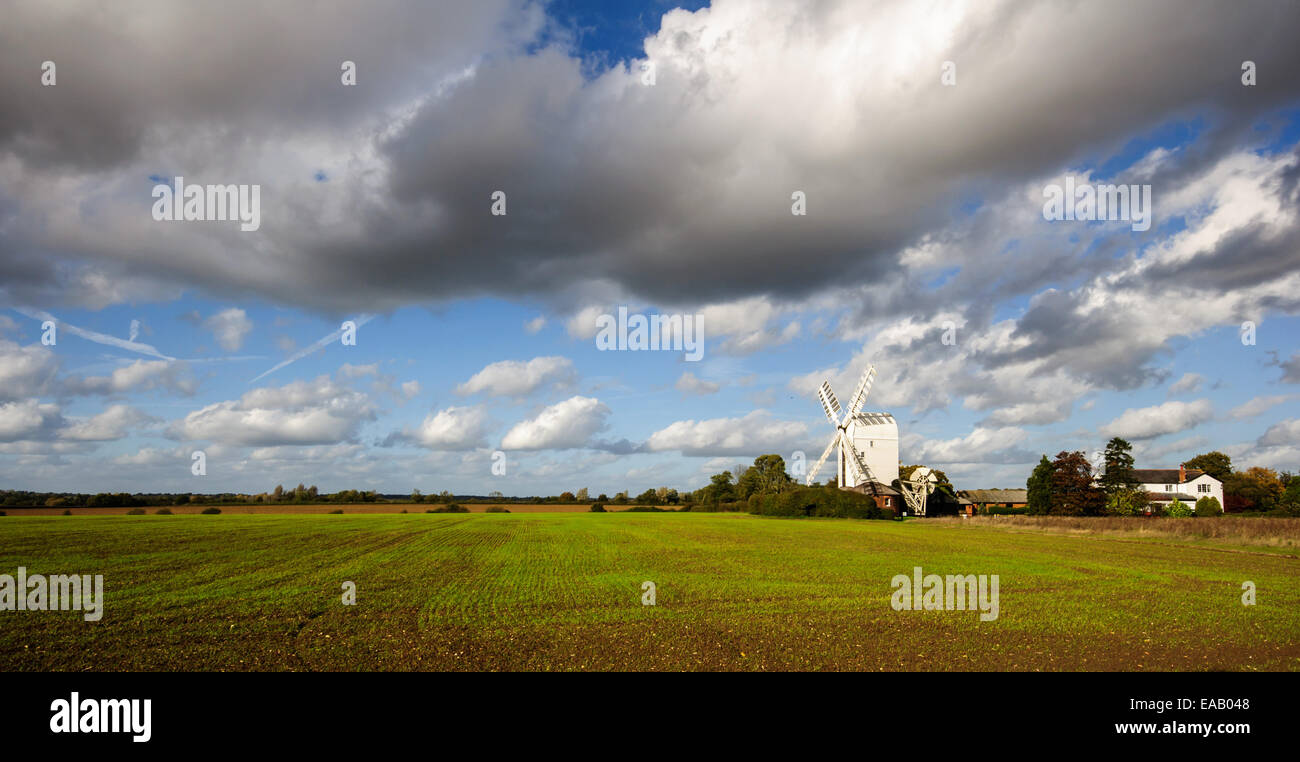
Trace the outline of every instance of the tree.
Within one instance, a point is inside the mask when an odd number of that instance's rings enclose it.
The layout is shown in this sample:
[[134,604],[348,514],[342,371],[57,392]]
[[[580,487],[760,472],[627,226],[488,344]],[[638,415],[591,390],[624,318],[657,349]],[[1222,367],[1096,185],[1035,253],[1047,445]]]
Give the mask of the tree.
[[1260,467],[1252,467],[1243,472],[1233,472],[1225,482],[1225,500],[1229,497],[1236,498],[1233,502],[1243,502],[1256,510],[1267,511],[1277,508],[1282,502],[1285,489],[1276,471],[1272,469]]
[[284,496],[284,489],[282,485],[277,485],[273,492],[274,498],[277,502],[283,500]]
[[737,481],[736,494],[739,499],[746,499],[753,495],[763,496],[779,494],[794,486],[794,482],[786,472],[783,458],[777,454],[766,454],[756,458],[752,467],[746,469]]
[[659,504],[658,494],[654,488],[649,488],[635,498],[635,502],[645,505],[652,506]]
[[1233,473],[1231,460],[1230,456],[1218,451],[1213,451],[1196,456],[1182,465],[1188,469],[1198,469],[1221,481],[1226,483],[1229,477]]
[[588,487],[583,487],[578,490],[576,494],[576,500],[580,502],[587,502],[589,499]]
[[1099,480],[1108,498],[1120,492],[1129,492],[1137,490],[1140,485],[1134,473],[1134,460],[1131,454],[1132,446],[1129,442],[1119,437],[1114,437],[1107,444],[1104,456],[1105,469]]
[[1300,507],[1300,477],[1292,476],[1286,483],[1282,498],[1283,505],[1289,507]]
[[1105,493],[1095,486],[1092,468],[1083,451],[1061,451],[1052,464],[1053,470],[1051,485],[1052,495],[1052,513],[1057,515],[1090,516],[1100,515],[1105,507]]
[[729,502],[735,500],[735,491],[732,481],[732,475],[730,470],[711,476],[710,484],[704,488],[706,492],[706,501],[712,503]]
[[566,491],[560,494],[558,498],[559,502],[564,503],[572,503],[576,501],[576,496],[572,492]]
[[1175,497],[1166,507],[1166,515],[1170,517],[1183,518],[1191,517],[1193,515],[1192,508]]
[[410,502],[415,503],[423,503],[424,497],[420,489],[417,488],[412,491],[410,498]]
[[1029,514],[1038,515],[1045,515],[1051,512],[1052,502],[1052,489],[1054,469],[1053,463],[1043,454],[1039,463],[1033,471],[1027,482],[1027,510]]
[[1131,516],[1144,513],[1149,503],[1146,493],[1140,489],[1120,489],[1107,496],[1105,510],[1107,514],[1119,516]]

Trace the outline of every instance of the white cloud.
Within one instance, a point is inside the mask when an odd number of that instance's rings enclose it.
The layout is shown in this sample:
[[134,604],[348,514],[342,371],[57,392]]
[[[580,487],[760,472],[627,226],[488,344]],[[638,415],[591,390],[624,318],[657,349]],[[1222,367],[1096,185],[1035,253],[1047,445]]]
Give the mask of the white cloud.
[[75,377],[69,378],[62,386],[64,391],[75,394],[120,394],[145,391],[160,388],[191,396],[196,391],[198,384],[189,372],[188,365],[182,362],[159,360],[154,361],[136,360],[127,365],[114,369],[109,376]]
[[339,385],[325,375],[311,381],[297,381],[284,386],[254,389],[246,393],[238,400],[215,403],[193,412],[170,425],[169,435],[186,440],[210,440],[227,444],[252,446],[331,444],[355,437],[361,423],[375,418],[375,408],[366,395]]
[[651,435],[646,443],[646,449],[652,451],[678,450],[690,456],[755,455],[770,452],[784,453],[793,450],[809,433],[807,424],[802,422],[775,420],[767,410],[756,410],[740,418],[724,418],[677,421]]
[[1271,447],[1276,446],[1295,446],[1300,443],[1300,419],[1290,419],[1272,425],[1258,440],[1258,444]]
[[0,404],[0,442],[12,442],[24,440],[47,438],[61,423],[59,407],[53,404],[43,404],[34,399],[28,399]]
[[60,438],[82,441],[106,441],[120,439],[126,435],[131,427],[142,422],[156,420],[136,409],[122,404],[116,404],[89,418],[81,419],[69,419],[66,427],[60,431]]
[[1125,409],[1124,413],[1098,430],[1105,437],[1121,437],[1131,439],[1147,439],[1184,431],[1212,419],[1213,409],[1208,398],[1192,402],[1172,401],[1150,407]]
[[566,449],[589,446],[592,435],[606,428],[605,420],[611,412],[607,405],[594,398],[575,396],[544,409],[535,417],[516,424],[502,439],[501,448],[508,450]]
[[946,464],[953,463],[993,463],[1024,462],[1035,458],[1022,451],[1014,450],[1015,446],[1026,439],[1028,433],[1017,427],[992,428],[976,427],[967,436],[943,440],[922,442],[916,450],[915,460],[924,463]]
[[490,421],[486,410],[482,406],[468,407],[458,407],[452,406],[428,415],[415,432],[405,432],[404,437],[432,450],[469,450],[485,446],[485,436],[490,426]]
[[34,344],[24,347],[12,341],[0,339],[0,400],[15,400],[35,396],[45,392],[58,370],[58,359],[54,353],[40,344]]
[[675,384],[674,388],[686,394],[705,395],[717,393],[721,388],[718,383],[704,380],[697,377],[691,371],[686,371],[679,378]]
[[538,333],[545,325],[547,321],[544,316],[538,316],[524,323],[524,330],[531,335]]
[[230,352],[237,351],[242,345],[246,336],[250,333],[253,327],[253,323],[247,316],[244,310],[239,308],[228,308],[211,316],[205,320],[203,324],[205,328],[212,332],[218,344],[226,351]]
[[1294,399],[1296,395],[1273,395],[1269,396],[1258,396],[1230,410],[1228,416],[1233,419],[1245,419],[1255,417],[1278,405]]
[[1180,379],[1169,387],[1169,394],[1192,393],[1199,392],[1206,378],[1198,373],[1190,372],[1184,374]]
[[573,338],[586,340],[594,338],[598,332],[597,320],[603,315],[613,313],[610,309],[604,306],[595,305],[586,307],[570,317],[566,324],[566,331]]
[[536,357],[528,362],[510,361],[501,361],[488,365],[456,389],[457,394],[466,396],[481,392],[500,397],[525,397],[549,383],[554,383],[557,388],[571,385],[576,379],[576,372],[570,359],[558,356]]

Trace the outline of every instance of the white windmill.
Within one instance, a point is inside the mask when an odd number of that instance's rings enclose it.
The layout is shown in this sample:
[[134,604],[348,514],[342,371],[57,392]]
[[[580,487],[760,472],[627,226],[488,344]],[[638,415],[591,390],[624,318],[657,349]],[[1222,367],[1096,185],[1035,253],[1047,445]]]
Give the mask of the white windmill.
[[900,479],[900,485],[905,501],[915,516],[925,517],[927,499],[928,495],[934,492],[938,478],[927,466],[918,466],[907,480]]
[[838,485],[843,488],[865,486],[874,494],[878,494],[880,484],[887,486],[898,477],[898,428],[893,416],[887,413],[863,413],[862,409],[877,373],[872,364],[863,375],[846,411],[841,414],[841,408],[828,382],[824,381],[817,393],[826,415],[836,430],[825,451],[809,472],[806,481],[808,485],[812,484],[820,468],[838,446]]

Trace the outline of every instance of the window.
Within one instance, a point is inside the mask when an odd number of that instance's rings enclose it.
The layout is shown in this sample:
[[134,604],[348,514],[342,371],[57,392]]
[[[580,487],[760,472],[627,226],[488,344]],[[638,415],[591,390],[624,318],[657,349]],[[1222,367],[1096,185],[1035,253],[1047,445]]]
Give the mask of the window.
[[1203,493],[1207,493],[1211,492],[1211,487],[1207,484],[1198,484],[1198,492]]
[[885,507],[892,507],[892,497],[885,497]]
[[1165,490],[1163,490],[1167,492],[1171,492],[1174,490],[1173,489],[1172,485],[1168,484],[1165,485]]

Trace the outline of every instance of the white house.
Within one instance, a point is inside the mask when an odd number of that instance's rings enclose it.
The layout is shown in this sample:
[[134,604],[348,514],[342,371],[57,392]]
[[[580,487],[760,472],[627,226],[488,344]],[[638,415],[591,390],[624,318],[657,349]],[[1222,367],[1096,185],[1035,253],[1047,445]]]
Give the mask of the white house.
[[1167,504],[1177,499],[1193,508],[1197,500],[1203,497],[1215,497],[1222,508],[1224,504],[1223,482],[1199,469],[1186,470],[1181,464],[1177,469],[1135,469],[1134,474],[1142,489],[1152,496],[1152,502]]

